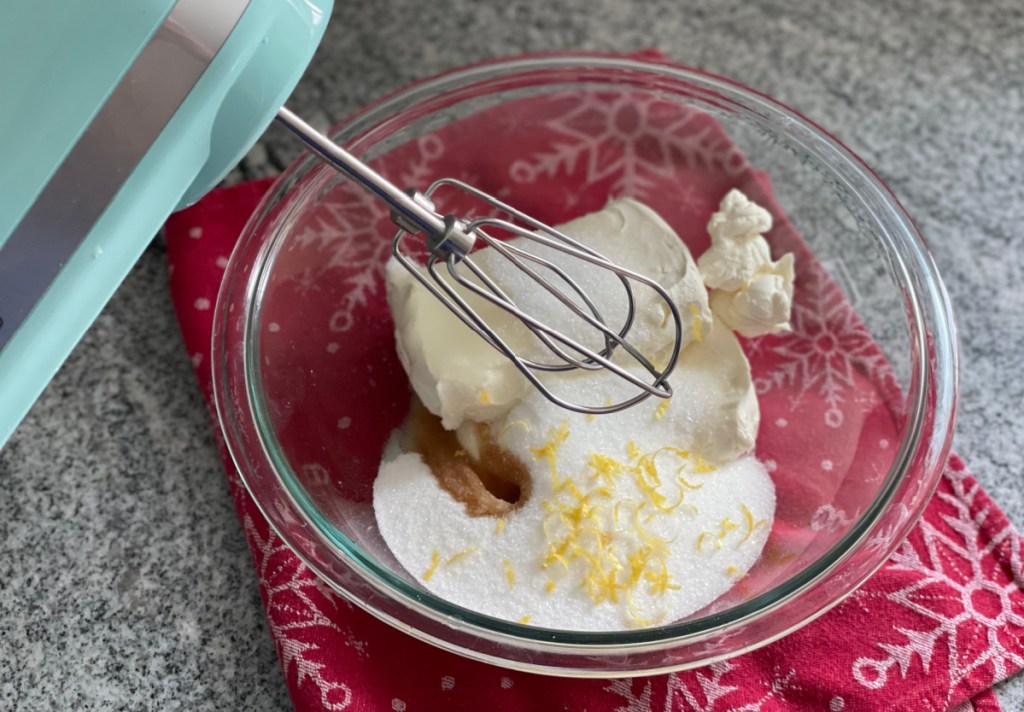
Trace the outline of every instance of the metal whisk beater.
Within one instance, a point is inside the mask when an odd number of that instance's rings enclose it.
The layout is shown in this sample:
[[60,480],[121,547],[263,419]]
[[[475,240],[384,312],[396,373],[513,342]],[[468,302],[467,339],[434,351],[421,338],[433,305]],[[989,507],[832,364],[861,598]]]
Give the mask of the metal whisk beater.
[[[548,399],[562,408],[588,414],[604,414],[622,411],[652,396],[670,398],[673,392],[667,380],[678,360],[682,338],[682,316],[668,293],[657,282],[617,264],[582,243],[462,181],[446,178],[435,181],[425,192],[403,191],[283,106],[276,119],[303,141],[315,154],[385,202],[391,209],[391,219],[399,228],[392,242],[392,254],[413,276],[468,327],[504,355]],[[519,269],[568,310],[596,331],[604,345],[600,350],[584,344],[517,306],[516,301],[476,264],[470,255],[480,241]],[[626,315],[618,328],[608,325],[590,295],[556,263],[516,245],[496,238],[494,232],[526,239],[613,273],[622,285],[627,303]],[[658,368],[626,338],[636,319],[634,283],[653,290],[666,306],[674,327],[674,342],[666,364]],[[558,396],[540,380],[540,373],[578,370],[608,370],[635,387],[635,393],[617,402],[595,405],[575,403]],[[515,317],[540,341],[553,358],[544,361],[523,357],[458,293],[446,277]],[[441,187],[456,188],[509,217],[462,217],[437,213],[431,196]],[[418,233],[425,235],[427,248],[426,275],[402,248],[403,241]],[[646,374],[646,378],[611,360],[616,351],[627,354]]]

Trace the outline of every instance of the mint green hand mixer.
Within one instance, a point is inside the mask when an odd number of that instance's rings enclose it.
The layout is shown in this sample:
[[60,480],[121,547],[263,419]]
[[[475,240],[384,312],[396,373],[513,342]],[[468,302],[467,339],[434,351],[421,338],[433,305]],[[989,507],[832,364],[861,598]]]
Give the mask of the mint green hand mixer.
[[[332,0],[107,0],[42,7],[32,0],[6,0],[0,6],[0,68],[0,97],[0,447],[118,286],[170,212],[197,199],[223,177],[276,116],[322,158],[387,201],[400,228],[393,252],[466,324],[510,358],[535,387],[561,406],[583,412],[614,412],[650,396],[670,396],[667,378],[678,357],[682,329],[678,310],[661,287],[471,187],[457,184],[515,221],[464,220],[436,213],[428,195],[442,180],[425,193],[403,193],[281,106],[307,65],[323,33]],[[526,254],[505,255],[597,331],[604,345],[596,350],[573,340],[516,307],[514,301],[476,270],[467,255],[477,237],[495,246],[484,227],[531,239],[617,274],[630,304],[622,327],[609,328],[587,295],[551,265]],[[657,369],[626,340],[634,312],[631,281],[650,287],[667,305],[676,325],[675,348],[667,366]],[[535,373],[577,369],[609,369],[638,387],[638,394],[614,405],[591,406],[560,401]],[[516,316],[556,357],[554,361],[535,361],[518,355],[482,321],[441,276],[440,266],[446,266],[449,277],[472,289]],[[425,233],[432,250],[428,271],[434,282],[424,280],[399,247],[409,231]],[[649,380],[611,361],[616,348],[642,366]],[[564,285],[558,288],[537,269],[546,270]],[[458,276],[467,266],[475,279]]]

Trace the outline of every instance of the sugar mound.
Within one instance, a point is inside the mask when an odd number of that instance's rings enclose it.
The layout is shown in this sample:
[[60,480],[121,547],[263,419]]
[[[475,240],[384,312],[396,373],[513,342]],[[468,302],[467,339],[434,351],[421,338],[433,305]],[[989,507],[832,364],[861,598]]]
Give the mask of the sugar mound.
[[[380,533],[400,563],[429,591],[453,603],[503,619],[545,627],[586,631],[619,630],[671,622],[704,607],[734,585],[757,559],[767,539],[775,507],[774,486],[764,466],[751,456],[740,456],[751,448],[758,419],[739,415],[749,405],[748,390],[714,375],[723,360],[747,367],[738,343],[729,330],[717,325],[702,342],[691,345],[672,379],[677,394],[667,405],[652,398],[622,413],[593,418],[559,409],[534,391],[492,428],[500,443],[527,464],[534,482],[530,499],[503,520],[467,516],[464,505],[450,497],[416,454],[399,454],[383,463],[374,487],[374,507]],[[604,394],[611,397],[626,384],[606,372],[573,374],[568,385],[580,395]],[[744,421],[751,427],[747,441],[735,440],[711,462],[699,449],[716,444],[714,423]]]

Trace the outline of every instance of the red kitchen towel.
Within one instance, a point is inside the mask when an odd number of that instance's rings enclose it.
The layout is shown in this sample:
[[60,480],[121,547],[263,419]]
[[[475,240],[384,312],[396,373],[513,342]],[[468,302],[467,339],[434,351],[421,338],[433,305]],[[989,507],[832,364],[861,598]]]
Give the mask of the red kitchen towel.
[[[698,670],[646,678],[611,680],[556,679],[514,672],[460,658],[409,638],[333,595],[270,530],[225,455],[231,490],[250,545],[268,618],[295,707],[300,710],[529,710],[937,710],[999,709],[990,686],[1024,667],[1024,574],[1021,567],[1021,538],[956,456],[951,457],[925,516],[889,562],[860,590],[817,621],[765,648]],[[778,222],[770,237],[774,247],[797,252],[797,291],[792,334],[746,342],[762,407],[762,427],[775,429],[757,448],[781,486],[796,451],[804,459],[844,423],[861,436],[852,446],[867,478],[881,476],[899,416],[892,374],[836,285],[807,250],[775,202],[767,178],[751,167],[713,120],[700,113],[681,122],[655,98],[643,97],[620,106],[595,106],[602,98],[555,95],[546,98],[550,133],[515,136],[514,110],[502,107],[500,132],[521,158],[503,180],[529,185],[543,173],[574,189],[558,196],[546,193],[516,204],[553,222],[600,207],[610,193],[640,196],[674,224],[704,224],[724,190],[735,185],[770,207]],[[230,253],[243,226],[269,184],[265,180],[218,191],[169,220],[166,228],[172,294],[187,347],[207,401],[211,402],[209,354],[213,302]],[[318,350],[337,357],[360,329],[390,333],[374,252],[368,260],[340,260],[336,282],[346,290],[328,324],[273,322],[274,331],[304,329]],[[423,184],[423,175],[456,175],[487,188],[490,149],[445,155],[445,128],[395,153],[416,175],[404,175],[400,165],[378,167],[408,183]],[[786,521],[809,521],[811,530],[844,527],[861,510],[860,491],[841,490],[818,497],[830,503],[811,512],[781,511],[768,546],[780,555],[799,550],[799,533],[787,534]],[[359,225],[339,222],[314,226],[305,243],[316,249]],[[375,235],[387,212],[367,199],[365,228],[384,245],[386,232]],[[667,195],[650,187],[666,179],[686,189]],[[494,122],[484,121],[481,148],[493,141]],[[825,472],[839,466],[822,451],[815,461]],[[296,275],[296,298],[317,299]],[[474,139],[462,128],[457,139],[462,148]],[[687,239],[696,255],[702,250],[699,236]],[[357,404],[366,394],[336,394]],[[801,428],[789,427],[798,407]],[[397,368],[392,354],[381,368]]]

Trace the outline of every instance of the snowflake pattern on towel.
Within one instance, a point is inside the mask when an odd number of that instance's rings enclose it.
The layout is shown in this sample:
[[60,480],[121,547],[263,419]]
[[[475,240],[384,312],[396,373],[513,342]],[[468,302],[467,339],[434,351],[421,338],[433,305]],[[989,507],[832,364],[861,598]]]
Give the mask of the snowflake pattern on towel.
[[[986,531],[989,518],[995,516],[978,483],[960,469],[950,469],[945,476],[944,486],[936,495],[935,509],[942,510],[939,517],[922,520],[914,536],[904,542],[891,559],[887,570],[908,580],[904,585],[880,595],[885,604],[914,613],[913,625],[896,625],[887,639],[876,642],[876,652],[858,657],[852,666],[852,675],[859,685],[875,690],[886,687],[891,677],[938,673],[949,677],[951,692],[974,675],[1001,679],[1024,666],[1024,599],[1020,594],[1024,581],[1021,562],[1021,541],[1012,527],[996,525],[995,531]],[[901,610],[891,611],[893,621],[900,617]]]
[[[680,111],[678,105],[652,94],[638,92],[634,94],[614,93],[557,94],[545,101],[534,101],[535,112],[544,118],[537,128],[546,134],[544,141],[533,143],[541,147],[526,151],[509,165],[508,175],[512,182],[533,184],[544,178],[558,178],[565,189],[556,198],[567,208],[574,208],[580,195],[598,186],[610,197],[628,196],[647,199],[680,171],[711,171],[735,178],[747,168],[746,160],[736,147],[705,114],[694,111]],[[692,199],[701,192],[695,190],[675,195],[680,200]],[[505,112],[505,120],[508,124],[516,112]]]
[[[312,218],[295,227],[289,250],[302,253],[305,265],[295,280],[298,293],[308,297],[327,280],[334,280],[343,287],[339,302],[328,317],[329,332],[339,334],[349,331],[354,326],[354,314],[365,307],[378,294],[384,279],[384,266],[391,250],[391,237],[396,229],[389,216],[389,211],[381,201],[347,179],[332,175],[329,171],[321,174],[326,185],[316,187],[322,192],[322,209]],[[433,164],[445,154],[444,144],[437,135],[429,135],[416,140],[410,150],[403,152],[404,160],[384,159],[372,162],[373,168],[397,185],[425,187],[436,174]]]
[[814,259],[798,260],[799,289],[795,291],[792,312],[792,331],[786,334],[752,341],[749,353],[757,355],[761,364],[771,364],[756,375],[755,386],[759,396],[781,389],[785,389],[792,410],[798,410],[812,393],[823,401],[821,417],[825,425],[833,429],[841,428],[847,420],[847,412],[857,404],[852,402],[862,392],[856,381],[858,374],[864,374],[874,382],[895,384],[891,368],[875,344],[865,326],[823,266]]
[[360,657],[368,656],[368,643],[357,638],[348,627],[338,624],[344,617],[338,608],[344,607],[351,611],[351,605],[338,598],[296,558],[287,545],[266,526],[265,519],[260,527],[252,516],[244,514],[243,527],[250,544],[256,570],[260,580],[260,591],[273,637],[286,675],[300,688],[315,688],[319,696],[320,709],[332,712],[348,709],[353,699],[352,688],[347,684],[324,672],[338,653],[332,647],[340,642]]

